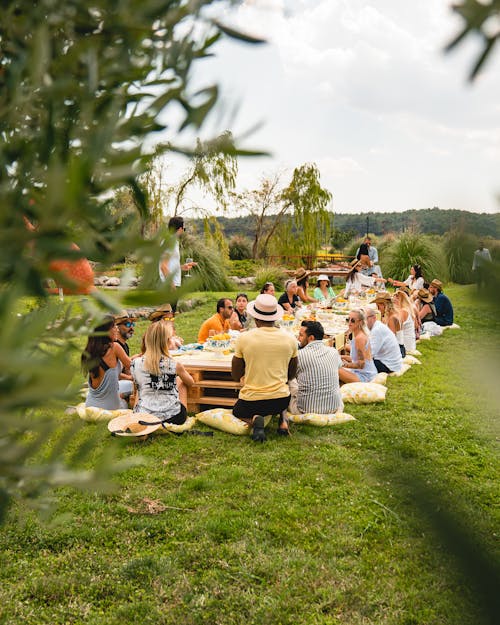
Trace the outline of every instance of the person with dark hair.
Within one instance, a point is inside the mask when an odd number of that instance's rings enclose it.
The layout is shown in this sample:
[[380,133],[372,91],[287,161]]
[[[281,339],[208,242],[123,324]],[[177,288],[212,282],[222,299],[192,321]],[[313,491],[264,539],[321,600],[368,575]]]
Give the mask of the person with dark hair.
[[[177,288],[181,286],[182,279],[182,275],[181,271],[188,271],[198,264],[192,261],[181,265],[180,260],[180,250],[179,239],[186,230],[184,223],[184,219],[177,215],[169,219],[168,225],[168,229],[176,237],[173,249],[169,249],[162,257],[159,264],[159,277],[162,282],[169,280],[173,289]],[[174,313],[176,308],[176,301],[172,305]]]
[[479,240],[479,245],[473,256],[472,270],[475,277],[477,286],[479,290],[486,286],[488,271],[488,266],[492,261],[490,251],[484,247],[484,242]]
[[394,286],[408,286],[411,292],[417,291],[424,288],[424,278],[422,272],[421,266],[417,264],[411,266],[410,270],[410,274],[405,281],[401,281],[390,278],[387,281]]
[[302,303],[306,304],[309,303],[313,303],[317,301],[314,297],[312,297],[308,294],[309,282],[309,276],[310,272],[301,267],[295,272],[294,277],[297,283],[297,295]]
[[198,335],[198,343],[204,343],[211,334],[227,333],[230,328],[230,319],[233,314],[234,309],[232,300],[228,298],[222,298],[217,301],[216,312],[213,316],[204,321],[201,326]]
[[303,321],[299,330],[299,345],[296,381],[292,380],[289,384],[292,398],[290,402],[289,412],[302,414],[308,413],[331,414],[343,409],[343,404],[340,393],[339,376],[339,369],[342,365],[338,351],[334,348],[328,346],[323,343],[324,331],[322,324],[315,321]]
[[289,435],[288,422],[286,412],[290,398],[287,381],[295,377],[297,361],[297,340],[292,336],[276,327],[274,322],[281,319],[284,312],[274,296],[267,294],[259,294],[256,299],[248,304],[247,309],[249,315],[254,318],[256,328],[248,332],[241,333],[236,342],[234,355],[232,361],[232,377],[236,382],[244,378],[244,383],[239,393],[239,397],[233,408],[233,416],[252,426],[252,439],[257,442],[264,442],[267,438],[264,430],[265,416],[280,414],[277,433],[282,436]]
[[81,357],[81,364],[82,370],[88,377],[88,392],[85,404],[87,406],[113,410],[123,407],[120,400],[119,387],[119,376],[123,368],[130,369],[131,360],[117,341],[119,334],[114,318],[109,315],[104,322],[95,328],[93,334],[88,338],[86,347]]
[[239,293],[236,297],[236,301],[234,311],[231,317],[230,321],[230,325],[232,330],[237,330],[242,331],[248,329],[251,319],[248,315],[246,309],[249,300],[247,294],[243,293]]
[[433,279],[429,286],[429,291],[433,297],[436,311],[436,315],[435,322],[441,326],[449,326],[453,325],[454,319],[454,311],[450,300],[443,292],[443,285],[441,281],[437,279]]
[[266,282],[263,286],[260,292],[262,294],[269,294],[275,296],[275,287],[273,282]]

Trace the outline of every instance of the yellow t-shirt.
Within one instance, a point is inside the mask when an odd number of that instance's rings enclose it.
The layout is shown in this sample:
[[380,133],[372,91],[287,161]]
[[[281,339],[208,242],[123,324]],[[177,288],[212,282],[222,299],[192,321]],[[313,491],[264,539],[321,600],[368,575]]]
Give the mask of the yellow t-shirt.
[[285,397],[289,395],[289,389],[287,384],[288,376],[288,366],[291,359],[297,356],[297,341],[292,335],[274,327],[260,327],[241,334],[235,345],[235,356],[245,361],[245,377],[244,384],[239,394],[240,399],[252,401]]
[[203,322],[200,328],[198,336],[198,342],[203,343],[207,340],[210,330],[215,330],[216,333],[224,333],[229,331],[230,327],[229,320],[227,319],[223,319],[219,313],[217,313],[211,317]]

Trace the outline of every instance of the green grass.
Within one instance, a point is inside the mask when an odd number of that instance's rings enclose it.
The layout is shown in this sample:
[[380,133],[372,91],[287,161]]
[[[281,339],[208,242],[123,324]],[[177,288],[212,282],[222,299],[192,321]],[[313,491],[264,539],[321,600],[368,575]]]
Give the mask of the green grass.
[[[249,438],[216,433],[213,438],[162,435],[140,443],[109,438],[104,424],[86,426],[67,450],[68,455],[87,435],[97,433],[94,458],[106,448],[114,448],[120,459],[140,454],[144,462],[116,477],[116,490],[107,495],[60,489],[57,513],[47,525],[20,504],[13,508],[0,532],[0,623],[122,625],[128,623],[344,625],[373,624],[469,624],[481,622],[484,599],[476,590],[470,573],[459,566],[444,536],[435,532],[440,512],[458,511],[457,527],[463,525],[471,538],[493,558],[498,552],[498,419],[497,388],[486,376],[488,358],[498,353],[499,322],[495,310],[474,301],[474,289],[467,287],[448,288],[462,329],[419,344],[423,365],[413,367],[403,378],[391,379],[385,404],[347,407],[358,421],[333,428],[294,427],[291,439],[281,441],[271,430],[267,444],[255,446]],[[194,341],[200,320],[212,313],[217,292],[206,305],[176,318],[178,333]],[[163,504],[150,515],[144,498]],[[73,418],[61,414],[62,425]],[[429,498],[438,491],[438,504]],[[137,345],[143,325],[138,324]],[[424,507],[430,501],[431,515]]]

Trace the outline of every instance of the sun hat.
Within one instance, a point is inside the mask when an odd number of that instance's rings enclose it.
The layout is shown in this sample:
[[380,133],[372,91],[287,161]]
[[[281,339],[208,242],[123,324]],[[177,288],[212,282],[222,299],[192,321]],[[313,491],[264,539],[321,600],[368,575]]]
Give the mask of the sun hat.
[[305,269],[306,268],[301,267],[296,270],[294,274],[294,278],[298,281],[299,281],[309,276],[310,272]]
[[168,315],[173,315],[172,306],[168,303],[159,307],[155,310],[149,314],[148,318],[151,322],[160,320],[164,318]]
[[279,320],[283,317],[284,311],[282,307],[278,303],[276,298],[269,294],[259,294],[256,299],[248,303],[246,309],[249,315],[257,319],[264,321],[274,321]]
[[354,258],[350,263],[351,268],[353,269],[357,268],[357,267],[362,265],[362,261],[357,259],[358,258]]
[[439,290],[442,291],[443,283],[439,280],[434,278],[430,284],[430,286],[434,286],[435,287]]
[[127,437],[140,437],[149,435],[162,427],[158,418],[153,415],[142,413],[132,413],[123,415],[117,417],[108,422],[108,429],[112,435]]
[[113,316],[115,323],[116,324],[120,324],[129,321],[133,322],[137,321],[137,317],[135,317],[131,316],[125,309],[120,312],[120,313]]
[[318,284],[322,281],[328,281],[329,283],[329,277],[325,274],[320,274],[317,278],[317,284],[320,285]]
[[401,291],[405,293],[406,295],[410,296],[411,292],[410,288],[406,285],[403,285],[398,287],[397,291]]
[[369,302],[370,304],[385,303],[392,301],[392,297],[391,297],[390,293],[386,292],[379,292],[374,299]]
[[419,289],[417,295],[418,298],[422,301],[426,303],[431,303],[434,299],[431,293],[426,289]]

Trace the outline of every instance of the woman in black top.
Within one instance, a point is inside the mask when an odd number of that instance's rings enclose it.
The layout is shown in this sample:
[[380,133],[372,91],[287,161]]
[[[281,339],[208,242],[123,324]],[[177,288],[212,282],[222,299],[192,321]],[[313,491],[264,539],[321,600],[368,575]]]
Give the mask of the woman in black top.
[[288,312],[294,312],[296,308],[301,306],[301,301],[297,294],[298,286],[296,280],[292,279],[285,282],[285,291],[278,300],[278,303]]

